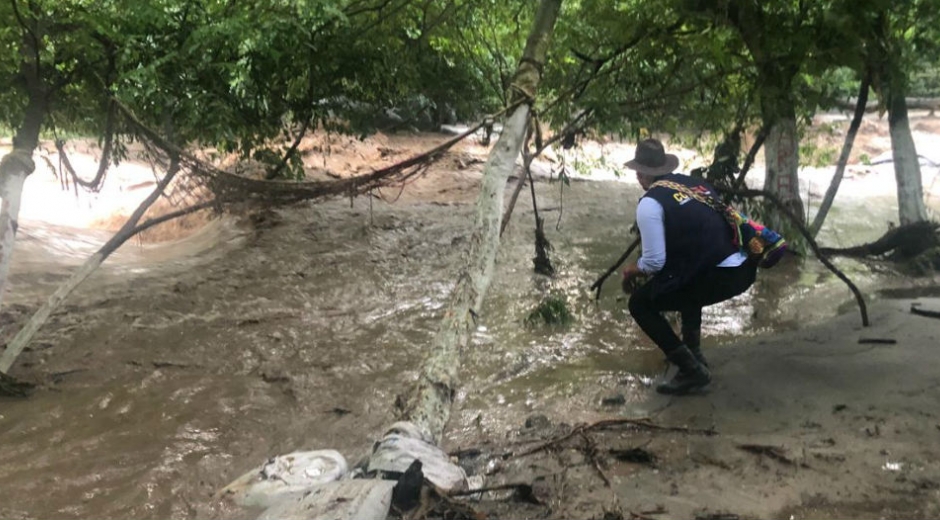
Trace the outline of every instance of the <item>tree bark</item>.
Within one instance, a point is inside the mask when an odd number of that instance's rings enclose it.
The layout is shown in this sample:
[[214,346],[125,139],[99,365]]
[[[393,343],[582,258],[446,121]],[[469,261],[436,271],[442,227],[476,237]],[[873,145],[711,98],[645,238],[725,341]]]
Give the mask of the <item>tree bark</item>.
[[32,155],[37,145],[40,126],[45,108],[41,103],[29,103],[24,123],[14,140],[14,149],[0,161],[0,212],[0,308],[2,308],[2,302],[16,237],[23,186],[27,177],[35,170],[35,164],[32,159]]
[[841,182],[857,134],[864,116],[869,91],[871,83],[871,74],[867,72],[861,83],[857,102],[852,120],[842,148],[835,172],[809,230],[813,238],[817,236],[831,207]]
[[[431,353],[423,364],[419,380],[406,409],[405,418],[423,430],[438,444],[442,438],[458,383],[458,375],[461,353],[468,343],[476,315],[491,280],[499,247],[499,238],[505,187],[523,145],[530,109],[529,104],[523,104],[516,109],[505,123],[504,128],[484,168],[481,192],[477,202],[473,230],[469,243],[468,264],[459,276],[448,306],[432,345]],[[512,83],[514,101],[521,97],[532,99],[539,83],[554,25],[560,10],[561,0],[542,0],[534,24]]]
[[[800,196],[798,172],[799,158],[798,137],[796,120],[791,108],[791,112],[778,119],[771,126],[765,145],[765,152],[766,174],[764,184],[764,190],[776,195],[802,223],[805,219],[803,203]],[[781,217],[773,214],[777,211],[771,211],[771,216],[768,220],[771,226],[778,226],[786,220]]]
[[[799,152],[795,105],[793,94],[793,81],[800,69],[800,64],[805,57],[805,50],[793,49],[781,50],[771,39],[764,27],[776,19],[771,10],[761,3],[748,0],[735,0],[728,3],[726,14],[730,23],[739,33],[750,54],[757,72],[758,92],[761,109],[762,125],[768,132],[764,147],[766,170],[764,190],[775,195],[802,223],[805,219],[798,178]],[[771,208],[764,220],[772,226],[783,227],[788,221],[778,210]]]
[[888,89],[887,96],[887,103],[889,115],[889,128],[897,187],[900,225],[904,225],[926,220],[927,216],[924,200],[921,173],[916,148],[912,136],[904,92],[896,87]]
[[142,202],[117,233],[94,254],[67,280],[51,295],[44,305],[35,312],[24,326],[10,342],[0,358],[0,373],[7,373],[18,356],[50,316],[75,288],[80,284],[93,272],[118,248],[141,229],[137,227],[137,223],[146,211],[162,194],[164,190],[179,171],[179,160],[175,157],[171,162],[167,172],[151,194]]
[[36,168],[29,153],[24,150],[15,149],[0,161],[0,216],[0,305],[2,305],[3,293],[15,242],[15,238],[18,228],[18,218],[23,186],[27,176]]
[[[20,74],[24,81],[28,98],[22,122],[13,139],[13,150],[0,161],[0,232],[0,308],[2,308],[2,301],[16,237],[23,186],[27,177],[35,170],[35,164],[32,159],[33,152],[38,145],[40,131],[45,117],[47,106],[47,96],[42,81],[39,58],[42,35],[37,24],[30,28],[17,10],[17,16],[24,29],[22,41],[19,50],[20,60]],[[16,1],[12,9],[17,9]]]

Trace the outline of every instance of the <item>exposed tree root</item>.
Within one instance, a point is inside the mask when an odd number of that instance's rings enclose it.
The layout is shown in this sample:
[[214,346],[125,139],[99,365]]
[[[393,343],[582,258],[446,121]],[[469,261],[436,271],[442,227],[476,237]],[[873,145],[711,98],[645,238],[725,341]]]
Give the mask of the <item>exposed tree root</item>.
[[940,223],[928,221],[921,221],[890,229],[876,241],[846,248],[820,248],[820,252],[827,255],[836,255],[854,257],[870,257],[884,255],[895,250],[903,258],[912,258],[931,248],[940,246],[940,238],[938,234]]

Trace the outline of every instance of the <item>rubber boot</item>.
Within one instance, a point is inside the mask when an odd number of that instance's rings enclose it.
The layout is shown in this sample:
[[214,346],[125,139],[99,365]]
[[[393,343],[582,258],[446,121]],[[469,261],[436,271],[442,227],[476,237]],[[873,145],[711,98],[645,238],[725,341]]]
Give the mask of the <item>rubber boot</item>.
[[678,366],[679,371],[671,381],[658,385],[656,391],[662,394],[677,395],[687,394],[691,391],[708,385],[711,379],[708,369],[698,361],[688,347],[682,345],[668,355],[669,361]]
[[699,330],[690,330],[682,329],[682,339],[685,344],[699,362],[706,367],[709,367],[707,360],[703,354],[700,347],[701,338],[701,334]]

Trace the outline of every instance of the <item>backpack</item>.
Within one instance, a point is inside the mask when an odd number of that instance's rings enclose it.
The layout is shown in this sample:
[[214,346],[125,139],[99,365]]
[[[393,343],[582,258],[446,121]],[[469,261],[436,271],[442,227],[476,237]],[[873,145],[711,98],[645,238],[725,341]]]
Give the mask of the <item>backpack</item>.
[[784,255],[787,249],[787,243],[783,236],[777,232],[750,218],[745,214],[711,196],[675,182],[662,180],[654,182],[651,187],[660,186],[672,189],[691,197],[700,202],[707,205],[722,215],[732,228],[734,245],[762,268],[770,268],[776,265]]

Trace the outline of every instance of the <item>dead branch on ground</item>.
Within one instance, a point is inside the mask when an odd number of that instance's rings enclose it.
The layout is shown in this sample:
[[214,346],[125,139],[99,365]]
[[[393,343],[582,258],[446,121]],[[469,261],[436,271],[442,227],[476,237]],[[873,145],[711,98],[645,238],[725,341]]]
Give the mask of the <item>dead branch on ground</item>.
[[715,429],[698,429],[657,425],[646,418],[638,419],[608,419],[589,424],[582,424],[575,427],[571,431],[518,454],[510,453],[506,458],[519,458],[557,447],[561,444],[575,436],[588,432],[612,429],[625,426],[644,430],[679,433],[691,435],[700,435],[711,436],[719,434]]
[[581,432],[580,435],[585,442],[585,446],[583,450],[591,461],[593,466],[605,484],[606,487],[611,488],[611,483],[609,479],[601,466],[597,446],[593,439],[588,436],[586,432]]
[[927,310],[919,308],[920,303],[912,303],[909,311],[913,314],[921,316],[940,319],[940,311]]
[[798,463],[788,457],[783,449],[775,446],[752,444],[738,444],[737,448],[747,452],[761,456],[766,456],[777,461],[790,466],[794,466],[809,467],[804,463]]

